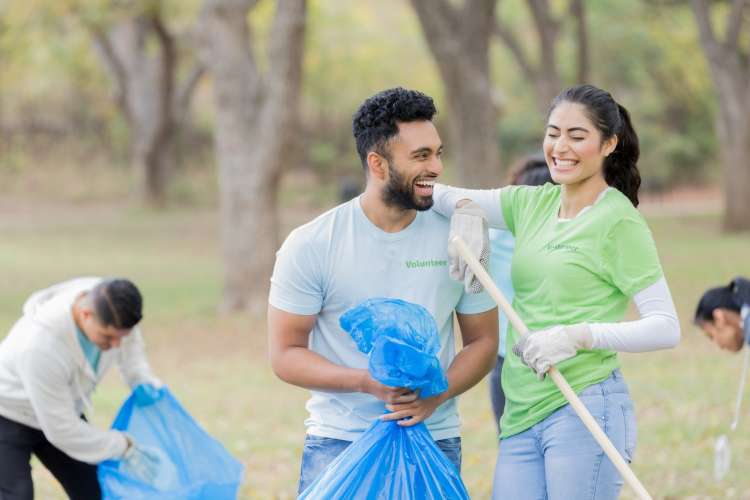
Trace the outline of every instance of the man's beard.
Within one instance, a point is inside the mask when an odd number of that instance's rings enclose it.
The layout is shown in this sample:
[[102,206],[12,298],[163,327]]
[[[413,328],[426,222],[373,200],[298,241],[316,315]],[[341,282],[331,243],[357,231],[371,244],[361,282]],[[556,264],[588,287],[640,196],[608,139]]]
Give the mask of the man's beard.
[[402,175],[397,172],[392,161],[388,161],[389,179],[383,190],[383,201],[390,206],[395,206],[407,210],[412,210],[425,211],[430,209],[434,202],[432,196],[426,197],[419,197],[415,195],[413,184],[406,181]]

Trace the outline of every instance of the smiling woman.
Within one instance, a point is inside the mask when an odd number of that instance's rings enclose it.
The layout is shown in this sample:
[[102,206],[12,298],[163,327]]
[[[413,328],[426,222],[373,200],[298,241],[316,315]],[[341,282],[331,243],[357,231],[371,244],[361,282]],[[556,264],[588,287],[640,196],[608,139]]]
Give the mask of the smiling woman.
[[[553,101],[547,119],[543,149],[552,179],[560,185],[516,186],[480,191],[435,186],[435,210],[450,216],[460,206],[452,220],[451,234],[472,242],[482,243],[475,230],[483,225],[473,220],[485,217],[491,227],[510,230],[516,242],[510,273],[515,296],[513,306],[532,332],[522,337],[509,326],[501,380],[507,401],[501,421],[501,449],[496,466],[494,497],[563,499],[570,498],[616,499],[623,483],[614,466],[554,385],[543,377],[555,365],[573,387],[625,460],[633,460],[636,434],[633,404],[619,367],[617,351],[642,352],[673,347],[680,340],[679,322],[650,231],[637,209],[640,180],[637,165],[639,146],[628,112],[605,91],[586,84],[564,89]],[[637,321],[621,321],[631,299],[641,315]],[[458,256],[451,256],[450,267],[460,269],[467,267]],[[472,248],[477,256],[486,249]],[[466,278],[470,271],[456,273]]]

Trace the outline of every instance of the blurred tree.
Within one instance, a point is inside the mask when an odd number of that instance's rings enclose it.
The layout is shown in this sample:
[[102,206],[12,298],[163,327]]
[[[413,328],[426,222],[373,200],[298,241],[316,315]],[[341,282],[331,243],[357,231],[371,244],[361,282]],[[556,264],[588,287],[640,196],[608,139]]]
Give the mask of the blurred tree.
[[131,160],[136,178],[136,193],[142,201],[155,206],[163,205],[169,178],[175,163],[175,141],[178,130],[184,122],[193,92],[204,71],[202,64],[196,64],[182,81],[178,81],[179,54],[176,37],[168,28],[165,21],[162,2],[158,0],[133,2],[126,13],[111,23],[102,22],[100,16],[91,15],[91,10],[81,11],[81,19],[91,34],[100,55],[107,68],[113,82],[115,99],[129,126],[130,138]]
[[247,309],[256,312],[264,311],[267,298],[267,286],[278,243],[277,193],[282,170],[289,162],[290,144],[294,141],[298,125],[298,105],[302,76],[306,11],[306,0],[278,0],[268,43],[268,54],[265,73],[259,68],[252,50],[248,14],[257,4],[257,0],[205,0],[200,16],[201,30],[205,50],[204,58],[213,76],[216,114],[215,139],[220,183],[221,227],[224,264],[224,290],[223,307],[227,310]]
[[495,26],[495,14],[496,0],[465,0],[461,6],[447,0],[410,0],[420,21],[424,34],[438,67],[445,89],[444,93],[450,115],[447,120],[451,139],[450,146],[447,150],[461,175],[461,184],[468,187],[484,187],[495,184],[500,166],[500,156],[497,137],[498,117],[490,74],[490,42]]
[[716,127],[724,169],[725,204],[724,228],[730,231],[750,230],[750,142],[750,31],[748,27],[750,12],[750,0],[732,0],[726,15],[723,40],[715,31],[711,21],[711,10],[707,0],[692,0],[691,4],[699,31],[701,44],[709,63],[719,105]]
[[[526,79],[533,87],[538,107],[542,114],[546,113],[551,101],[561,91],[563,78],[561,74],[563,65],[557,53],[562,24],[566,20],[564,15],[555,15],[548,0],[525,0],[532,17],[534,34],[536,38],[537,58],[528,56],[530,49],[525,47],[521,36],[502,15],[498,17],[495,27],[495,32],[511,53]],[[575,83],[589,83],[590,56],[589,39],[586,21],[586,11],[583,0],[570,0],[567,13],[575,27],[576,60]],[[565,64],[571,64],[566,59]]]

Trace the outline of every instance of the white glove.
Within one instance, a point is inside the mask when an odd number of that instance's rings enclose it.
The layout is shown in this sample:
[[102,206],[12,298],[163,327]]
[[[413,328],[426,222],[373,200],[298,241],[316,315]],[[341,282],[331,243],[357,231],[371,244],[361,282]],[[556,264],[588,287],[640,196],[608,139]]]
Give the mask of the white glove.
[[[484,268],[488,269],[490,250],[487,216],[480,205],[472,201],[456,209],[451,219],[449,239],[455,236],[460,236],[474,256],[478,259]],[[453,279],[463,282],[467,293],[478,293],[482,291],[483,287],[470,268],[453,246],[449,245],[448,251],[449,259],[449,274]]]
[[120,466],[120,470],[127,475],[140,480],[148,484],[154,485],[159,473],[160,466],[165,461],[161,458],[165,455],[162,451],[155,447],[139,445],[128,436],[127,437],[129,445],[125,453],[122,458],[122,462]]
[[547,371],[553,366],[576,355],[579,349],[591,349],[593,342],[593,335],[587,323],[566,326],[558,325],[547,329],[530,332],[520,338],[514,346],[513,351],[520,359],[536,373],[539,380],[543,379]]

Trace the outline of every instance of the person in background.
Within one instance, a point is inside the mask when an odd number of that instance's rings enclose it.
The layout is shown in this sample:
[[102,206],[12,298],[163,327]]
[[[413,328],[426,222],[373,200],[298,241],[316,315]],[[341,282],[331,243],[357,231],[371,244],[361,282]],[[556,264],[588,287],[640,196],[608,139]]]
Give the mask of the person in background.
[[[490,273],[494,281],[507,299],[512,302],[514,294],[510,276],[511,261],[515,245],[515,241],[511,232],[507,230],[489,229],[490,251]],[[499,324],[500,332],[497,362],[489,377],[490,396],[496,427],[500,434],[500,421],[505,405],[505,397],[501,382],[502,368],[506,350],[507,317],[499,310]],[[529,155],[520,161],[518,165],[511,169],[509,185],[527,185],[536,186],[554,182],[550,174],[543,154]]]
[[83,412],[90,407],[90,395],[112,365],[116,364],[127,384],[135,389],[139,404],[148,404],[159,398],[161,382],[152,373],[146,358],[141,334],[137,327],[142,315],[142,298],[137,286],[125,279],[76,278],[33,293],[23,305],[23,314],[0,345],[0,500],[32,500],[34,496],[30,462],[31,454],[35,455],[58,480],[70,498],[76,500],[95,500],[101,497],[96,464],[106,460],[122,460],[121,468],[135,477],[150,483],[157,475],[161,456],[158,450],[141,446],[124,433],[112,430],[100,430],[87,422]]
[[723,349],[734,352],[740,351],[745,343],[750,342],[750,280],[742,277],[737,277],[726,286],[712,288],[706,291],[700,299],[695,312],[694,321],[714,343]]

